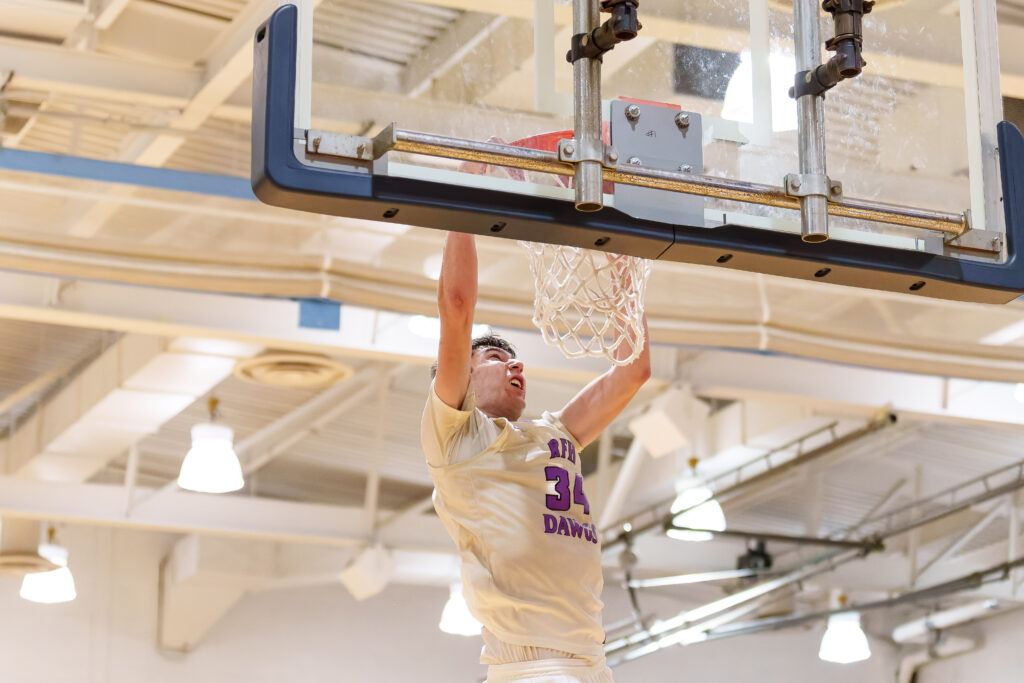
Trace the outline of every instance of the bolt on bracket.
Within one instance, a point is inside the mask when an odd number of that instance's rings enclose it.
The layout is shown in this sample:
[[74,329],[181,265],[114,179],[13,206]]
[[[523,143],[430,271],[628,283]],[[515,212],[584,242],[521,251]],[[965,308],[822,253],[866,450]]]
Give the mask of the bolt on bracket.
[[829,179],[827,175],[801,174],[787,174],[785,177],[784,186],[786,194],[793,197],[820,196],[826,197],[830,201],[837,202],[843,200],[843,188],[841,182]]
[[[1001,232],[968,228],[967,231],[959,235],[948,235],[944,240],[945,246],[955,249],[960,249],[993,253],[1002,253],[1005,235]],[[970,225],[970,210],[964,212],[967,214],[968,226]]]
[[311,129],[306,132],[306,145],[307,153],[351,159],[361,161],[373,161],[381,157],[396,145],[394,124],[390,124],[373,138],[361,136],[347,135]]
[[597,148],[588,148],[588,146],[580,144],[577,139],[561,139],[558,144],[558,156],[560,161],[571,163],[577,163],[585,161],[596,161],[609,168],[616,168],[619,158],[617,150],[612,146],[602,142]]

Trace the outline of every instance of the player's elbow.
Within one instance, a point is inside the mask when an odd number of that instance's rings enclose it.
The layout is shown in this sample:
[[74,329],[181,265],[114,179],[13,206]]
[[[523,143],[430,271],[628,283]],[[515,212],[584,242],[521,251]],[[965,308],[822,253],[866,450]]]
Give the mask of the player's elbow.
[[450,319],[463,318],[467,316],[472,317],[476,305],[475,297],[469,293],[462,291],[444,288],[438,291],[438,306],[441,317]]

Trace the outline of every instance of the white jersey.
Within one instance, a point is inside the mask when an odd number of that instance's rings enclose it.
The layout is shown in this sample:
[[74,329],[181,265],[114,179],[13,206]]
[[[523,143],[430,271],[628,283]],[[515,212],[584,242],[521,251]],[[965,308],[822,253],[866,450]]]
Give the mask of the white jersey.
[[460,411],[446,405],[431,388],[421,427],[421,439],[435,487],[434,506],[461,554],[464,591],[470,611],[495,637],[509,644],[547,648],[589,657],[603,657],[604,634],[601,621],[603,579],[599,539],[584,492],[579,456],[581,447],[561,423],[558,414],[544,413],[540,420],[511,422],[503,418],[490,418],[477,408],[471,393]]

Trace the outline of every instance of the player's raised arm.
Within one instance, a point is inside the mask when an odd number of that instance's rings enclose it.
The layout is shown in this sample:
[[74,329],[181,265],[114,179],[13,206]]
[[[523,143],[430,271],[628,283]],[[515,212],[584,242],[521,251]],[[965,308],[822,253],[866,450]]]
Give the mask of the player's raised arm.
[[[588,384],[566,405],[561,417],[563,425],[582,446],[589,445],[616,418],[650,376],[650,355],[646,316],[642,321],[644,339],[642,352],[630,365],[615,366]],[[630,350],[626,344],[620,344],[616,352],[616,357],[626,357]]]
[[438,396],[444,403],[456,409],[460,408],[467,392],[470,374],[471,336],[477,296],[478,267],[474,236],[455,232],[446,235],[441,272],[438,282],[438,305],[441,323],[441,328],[435,389]]

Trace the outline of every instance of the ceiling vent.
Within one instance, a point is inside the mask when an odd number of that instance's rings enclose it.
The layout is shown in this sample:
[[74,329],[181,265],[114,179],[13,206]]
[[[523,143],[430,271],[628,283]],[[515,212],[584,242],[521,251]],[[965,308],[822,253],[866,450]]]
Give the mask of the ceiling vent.
[[267,386],[294,388],[318,388],[333,385],[348,378],[353,373],[352,368],[321,355],[289,352],[269,352],[255,357],[239,361],[234,368],[234,375],[247,381]]

